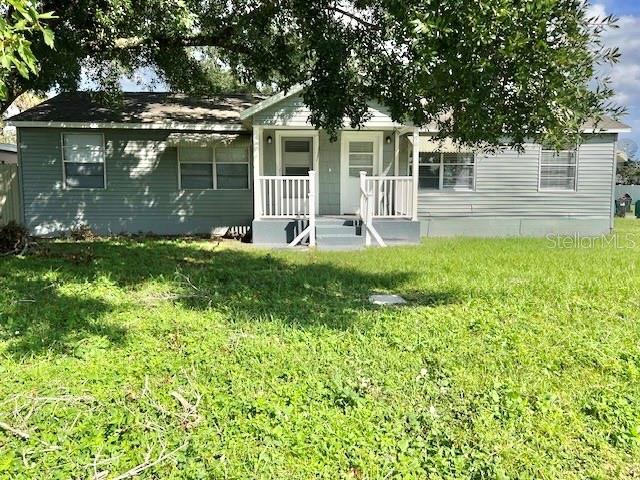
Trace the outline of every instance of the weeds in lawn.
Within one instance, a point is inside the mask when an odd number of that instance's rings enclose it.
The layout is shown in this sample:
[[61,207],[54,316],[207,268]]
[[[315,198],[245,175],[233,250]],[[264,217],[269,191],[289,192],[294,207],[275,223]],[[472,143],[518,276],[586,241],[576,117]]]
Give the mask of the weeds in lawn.
[[[637,249],[616,250],[604,242],[589,249],[548,249],[545,239],[479,240],[475,239],[427,240],[419,247],[340,253],[269,252],[234,244],[150,239],[118,239],[110,241],[52,242],[32,256],[0,260],[0,422],[6,427],[0,433],[0,478],[127,478],[144,473],[162,478],[632,478],[640,473],[640,315],[640,262]],[[409,302],[401,308],[376,307],[366,300],[374,292],[399,294]],[[622,231],[635,232],[635,222],[618,222]]]

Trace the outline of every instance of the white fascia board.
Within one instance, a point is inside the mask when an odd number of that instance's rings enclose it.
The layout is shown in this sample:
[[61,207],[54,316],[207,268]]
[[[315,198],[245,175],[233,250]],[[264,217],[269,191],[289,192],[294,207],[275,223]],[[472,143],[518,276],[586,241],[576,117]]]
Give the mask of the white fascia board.
[[[604,129],[596,128],[598,129],[589,128],[587,129],[581,129],[580,132],[587,134],[599,134],[606,133],[604,134],[613,133],[631,133],[632,129],[630,128],[624,128]],[[438,133],[438,129],[431,127],[423,127],[419,129],[421,133]]]
[[244,125],[231,124],[219,124],[207,123],[195,124],[175,122],[151,123],[127,123],[105,122],[84,122],[32,121],[7,121],[7,125],[23,128],[61,128],[94,129],[131,129],[154,130],[190,130],[213,131],[244,132],[249,131]]
[[301,92],[305,87],[302,85],[295,85],[287,91],[282,91],[268,98],[245,110],[240,113],[240,120],[246,120],[257,113],[276,104],[281,101],[291,96]]
[[582,128],[581,133],[593,134],[606,133],[631,133],[632,129],[630,128],[621,128],[605,129],[595,128],[597,129],[590,128],[588,129],[583,129]]

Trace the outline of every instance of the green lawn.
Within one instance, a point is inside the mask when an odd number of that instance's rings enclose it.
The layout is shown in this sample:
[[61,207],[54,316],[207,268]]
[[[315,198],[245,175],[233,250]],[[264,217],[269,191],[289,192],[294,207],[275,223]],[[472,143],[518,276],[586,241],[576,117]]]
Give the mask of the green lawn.
[[[141,464],[158,463],[142,471],[142,478],[229,479],[350,478],[640,478],[640,221],[628,219],[618,222],[615,242],[585,242],[577,248],[560,248],[549,239],[427,239],[421,246],[340,253],[265,251],[234,243],[148,240],[42,244],[37,255],[0,260],[0,478],[115,478]],[[366,299],[373,291],[402,294],[410,303],[402,308],[372,307]]]

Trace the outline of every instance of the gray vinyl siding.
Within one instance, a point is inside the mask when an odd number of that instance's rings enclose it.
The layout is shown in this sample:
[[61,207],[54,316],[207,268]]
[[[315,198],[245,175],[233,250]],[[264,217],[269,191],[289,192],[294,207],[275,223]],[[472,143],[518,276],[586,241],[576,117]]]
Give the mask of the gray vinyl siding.
[[423,234],[435,235],[477,234],[482,235],[540,235],[550,233],[564,233],[581,232],[593,234],[607,232],[610,226],[614,154],[616,135],[585,135],[578,153],[577,191],[560,192],[543,191],[538,189],[540,146],[533,144],[527,145],[523,154],[510,149],[493,155],[477,155],[476,160],[476,181],[475,192],[420,192],[418,199],[418,215],[423,224]]
[[[105,135],[107,188],[93,190],[63,189],[61,144],[61,129],[33,128],[21,128],[20,132],[25,224],[36,234],[45,235],[59,233],[80,224],[87,224],[100,233],[147,232],[162,234],[207,233],[217,226],[250,225],[253,215],[252,190],[209,190],[179,191],[178,186],[177,149],[164,144],[170,131],[104,129],[101,133]],[[250,146],[250,135],[236,141]]]
[[[262,175],[271,176],[277,175],[277,171],[275,148],[275,130],[264,130],[262,136],[262,156],[263,166]],[[272,142],[270,145],[267,141],[268,137],[272,137]]]
[[331,142],[329,136],[324,132],[319,132],[319,138],[320,147],[319,152],[319,215],[334,215],[340,213],[340,135],[336,142]]

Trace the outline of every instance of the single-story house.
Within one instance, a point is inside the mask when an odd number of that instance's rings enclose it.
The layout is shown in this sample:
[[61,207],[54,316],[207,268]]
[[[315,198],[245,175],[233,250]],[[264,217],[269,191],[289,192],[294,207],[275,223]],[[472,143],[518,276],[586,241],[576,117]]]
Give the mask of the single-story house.
[[14,144],[0,143],[0,164],[17,164],[17,146]]
[[203,98],[167,93],[125,93],[120,104],[109,109],[95,103],[89,93],[64,93],[9,119],[16,126],[25,223],[37,235],[56,235],[83,223],[100,233],[147,232],[170,235],[207,233],[220,226],[251,226],[253,242],[264,245],[309,244],[321,246],[417,242],[421,236],[539,236],[549,234],[575,234],[596,235],[612,231],[612,198],[615,180],[617,134],[630,131],[628,126],[606,117],[596,127],[585,125],[581,143],[562,152],[529,142],[522,153],[509,148],[490,154],[464,149],[449,141],[434,141],[435,129],[396,123],[382,104],[370,102],[370,118],[360,130],[344,128],[333,143],[327,133],[312,127],[300,87],[268,97],[246,94]]

